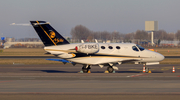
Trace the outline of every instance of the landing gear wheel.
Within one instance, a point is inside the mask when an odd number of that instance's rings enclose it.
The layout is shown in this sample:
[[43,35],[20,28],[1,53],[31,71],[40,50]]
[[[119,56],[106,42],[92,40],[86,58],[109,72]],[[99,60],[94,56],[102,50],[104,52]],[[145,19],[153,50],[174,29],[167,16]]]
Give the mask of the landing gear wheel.
[[145,67],[145,72],[148,73],[149,72],[149,68],[147,67]]
[[108,68],[107,66],[107,69],[109,73],[113,73],[114,69],[113,68],[109,66]]
[[88,73],[89,69],[91,69],[90,65],[83,65],[82,69],[83,73]]
[[89,69],[85,68],[81,70],[84,72],[82,73],[88,73]]

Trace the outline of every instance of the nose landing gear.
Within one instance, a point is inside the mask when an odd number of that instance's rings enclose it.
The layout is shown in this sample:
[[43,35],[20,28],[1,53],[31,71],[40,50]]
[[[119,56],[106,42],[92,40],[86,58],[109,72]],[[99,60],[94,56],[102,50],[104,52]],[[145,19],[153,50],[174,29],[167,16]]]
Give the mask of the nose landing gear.
[[145,72],[148,73],[149,71],[149,69],[146,65],[145,70]]
[[149,71],[149,69],[146,65],[146,63],[143,67],[143,73],[148,73]]

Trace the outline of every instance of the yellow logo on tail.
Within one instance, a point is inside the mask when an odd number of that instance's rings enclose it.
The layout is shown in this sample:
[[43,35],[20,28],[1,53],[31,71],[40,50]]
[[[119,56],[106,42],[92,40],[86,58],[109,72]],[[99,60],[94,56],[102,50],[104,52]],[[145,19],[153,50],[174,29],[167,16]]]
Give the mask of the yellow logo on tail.
[[56,35],[54,31],[52,31],[51,30],[50,35],[51,38],[55,38]]
[[51,31],[49,34],[50,37],[56,44],[60,42],[65,42],[63,41],[65,40],[61,39],[55,37],[56,35],[54,31]]

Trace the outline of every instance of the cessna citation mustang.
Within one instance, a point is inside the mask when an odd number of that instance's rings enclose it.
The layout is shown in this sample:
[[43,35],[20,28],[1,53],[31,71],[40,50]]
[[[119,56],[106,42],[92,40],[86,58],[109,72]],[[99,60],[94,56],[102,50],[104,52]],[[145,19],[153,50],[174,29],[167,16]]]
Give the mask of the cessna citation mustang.
[[[48,54],[52,54],[62,59],[50,59],[48,60],[59,61],[65,63],[72,63],[73,65],[77,64],[81,64],[83,65],[82,70],[85,74],[86,73],[88,72],[92,65],[97,65],[101,67],[108,66],[107,69],[108,72],[111,73],[115,70],[118,70],[118,67],[115,66],[118,64],[122,64],[128,62],[133,62],[136,64],[141,64],[148,65],[159,64],[159,61],[162,61],[164,58],[164,56],[156,52],[151,51],[147,50],[140,46],[133,43],[98,43],[96,39],[96,43],[84,43],[82,40],[82,43],[73,43],[71,44],[63,37],[53,28],[52,28],[48,22],[44,21],[30,21],[35,30],[41,39],[45,46],[44,49],[47,53]],[[147,66],[145,70],[148,70]]]

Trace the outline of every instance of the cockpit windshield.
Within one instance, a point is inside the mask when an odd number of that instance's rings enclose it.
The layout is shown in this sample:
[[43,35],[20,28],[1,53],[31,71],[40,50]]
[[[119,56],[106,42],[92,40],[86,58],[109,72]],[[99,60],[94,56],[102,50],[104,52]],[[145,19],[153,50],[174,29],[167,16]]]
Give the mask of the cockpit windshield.
[[135,46],[134,46],[131,48],[135,51],[139,51],[137,47]]
[[146,50],[144,48],[138,45],[136,45],[140,50],[141,51]]

